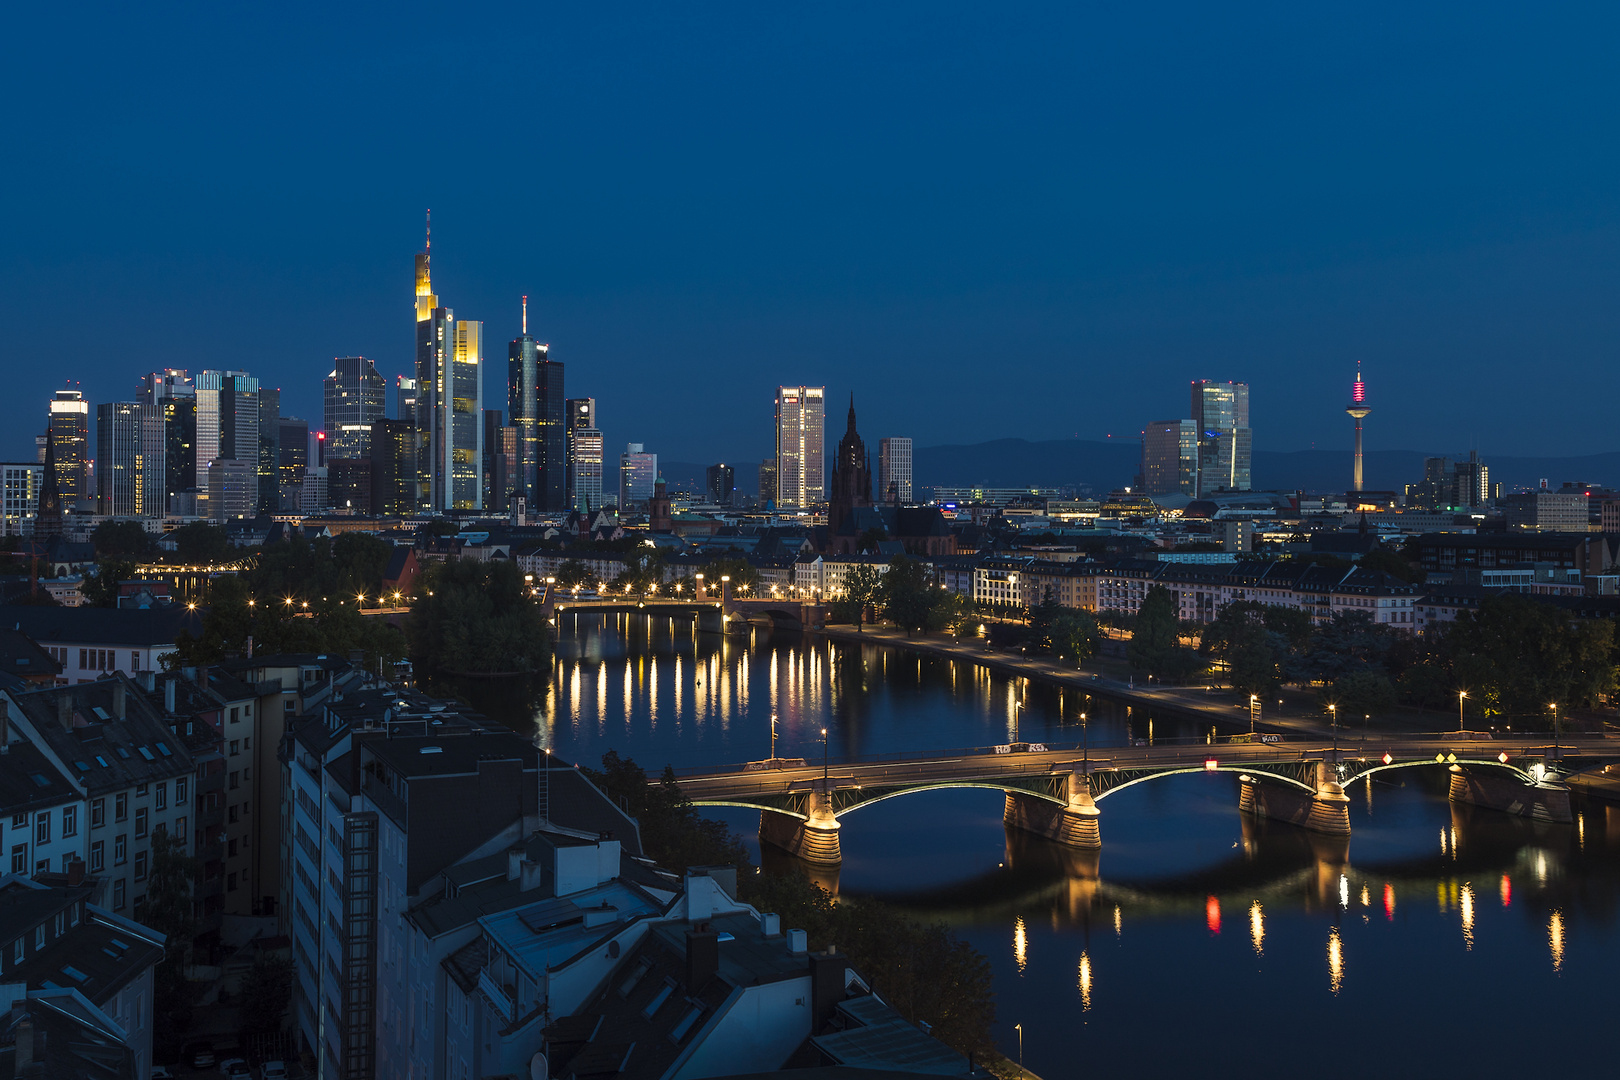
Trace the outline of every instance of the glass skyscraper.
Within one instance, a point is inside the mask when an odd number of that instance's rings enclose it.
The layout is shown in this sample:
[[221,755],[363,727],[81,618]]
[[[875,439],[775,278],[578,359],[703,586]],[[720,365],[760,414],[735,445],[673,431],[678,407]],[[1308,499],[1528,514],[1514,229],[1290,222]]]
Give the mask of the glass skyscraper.
[[512,487],[527,499],[529,512],[557,512],[567,509],[569,488],[568,443],[569,418],[564,393],[564,366],[549,358],[549,347],[527,333],[526,296],[521,336],[509,344],[508,411],[510,426],[516,429],[517,452]]
[[825,500],[824,417],[824,387],[780,386],[776,398],[775,418],[776,440],[776,505],[786,508],[810,508]]
[[1191,420],[1167,420],[1150,422],[1143,433],[1142,456],[1142,482],[1145,494],[1151,495],[1184,494],[1196,497],[1199,454],[1199,436],[1197,424]]
[[329,458],[368,459],[372,421],[386,417],[386,382],[369,359],[362,357],[335,358],[331,373],[324,380],[324,429],[327,435],[327,454]]
[[455,319],[452,309],[440,306],[430,280],[430,233],[428,248],[416,257],[417,351],[415,420],[419,506],[440,510],[481,508],[483,481],[482,322]]
[[910,437],[889,437],[880,439],[879,448],[879,488],[877,496],[879,502],[895,501],[902,504],[913,502],[913,443]]
[[163,414],[157,407],[143,402],[100,403],[97,408],[97,434],[99,513],[120,517],[163,517],[167,510],[167,492],[165,482],[166,441]]
[[187,372],[180,369],[168,369],[144,376],[136,400],[154,406],[162,413],[165,427],[165,473],[166,501],[171,504],[180,493],[198,487],[196,448],[197,428],[197,402],[195,388]]
[[89,406],[80,390],[65,390],[55,392],[49,407],[57,487],[63,507],[72,509],[81,501],[90,500]]
[[1245,383],[1198,380],[1191,384],[1191,418],[1198,432],[1199,444],[1197,494],[1202,497],[1222,490],[1251,491],[1252,438],[1249,409],[1249,386]]

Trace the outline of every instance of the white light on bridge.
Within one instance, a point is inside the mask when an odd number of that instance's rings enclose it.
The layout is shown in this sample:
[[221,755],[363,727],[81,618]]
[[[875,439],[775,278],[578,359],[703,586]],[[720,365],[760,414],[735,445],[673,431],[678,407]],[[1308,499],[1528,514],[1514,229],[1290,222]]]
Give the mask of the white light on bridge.
[[1216,771],[1218,767],[1218,759],[1210,758],[1204,761],[1204,767],[1205,771]]

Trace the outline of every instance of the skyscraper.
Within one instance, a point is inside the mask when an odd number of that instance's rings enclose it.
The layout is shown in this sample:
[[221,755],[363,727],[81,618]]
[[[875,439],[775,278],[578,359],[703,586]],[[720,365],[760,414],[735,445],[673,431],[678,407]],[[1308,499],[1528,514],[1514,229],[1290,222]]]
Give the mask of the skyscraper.
[[1358,365],[1357,375],[1353,384],[1351,403],[1346,411],[1354,420],[1354,441],[1353,490],[1359,492],[1363,490],[1363,420],[1370,412],[1370,408],[1366,403],[1366,388]]
[[327,457],[359,460],[369,458],[369,443],[372,422],[386,416],[386,383],[371,360],[363,357],[343,357],[334,359],[332,372],[323,380],[324,396],[323,421],[328,440]]
[[905,504],[913,501],[913,443],[910,437],[888,437],[879,440],[879,485],[877,496],[880,502]]
[[760,464],[758,472],[759,500],[760,505],[770,507],[776,505],[777,493],[777,460],[773,457],[763,460]]
[[401,420],[414,421],[416,407],[417,385],[415,378],[397,375],[392,418]]
[[776,397],[775,419],[776,423],[777,506],[809,509],[825,499],[824,422],[824,387],[795,387],[781,386]]
[[132,517],[163,517],[167,510],[167,494],[164,477],[166,443],[163,416],[157,407],[139,402],[100,403],[97,408],[97,436],[99,512],[109,516]]
[[197,443],[196,457],[199,476],[206,475],[207,465],[218,458],[251,463],[257,472],[259,425],[259,381],[245,372],[208,370],[200,373],[196,381],[197,411]]
[[584,427],[573,431],[571,476],[574,494],[574,509],[584,512],[594,512],[604,506],[604,472],[605,452],[602,432],[594,427]]
[[[280,490],[282,508],[289,510],[298,508],[304,473],[309,463],[308,443],[309,433],[308,422],[298,417],[284,416],[278,420],[278,485]],[[414,478],[414,458],[412,458],[410,476]]]
[[35,517],[45,469],[40,462],[0,462],[0,536],[23,534],[24,523]]
[[653,487],[658,477],[657,454],[645,452],[644,443],[628,443],[620,461],[619,510],[623,513],[644,503],[653,494]]
[[568,508],[568,434],[570,418],[564,393],[564,365],[549,358],[549,345],[537,341],[527,332],[526,295],[523,299],[522,335],[509,344],[508,416],[518,435],[513,487],[521,490],[531,511],[557,512]]
[[180,369],[168,369],[143,376],[136,400],[153,406],[161,412],[165,427],[165,468],[166,508],[170,508],[178,495],[198,486],[196,450],[197,424],[197,405],[195,388],[187,372]]
[[426,249],[416,256],[417,351],[416,366],[416,428],[419,505],[440,510],[480,508],[483,485],[482,322],[455,319],[452,308],[442,307],[432,289],[430,268],[431,232],[429,227]]
[[1199,434],[1199,450],[1197,494],[1201,497],[1223,490],[1236,491],[1251,491],[1251,466],[1252,444],[1249,410],[1249,386],[1245,383],[1198,380],[1191,384],[1191,418]]
[[577,496],[576,480],[577,472],[575,465],[578,451],[576,441],[578,433],[589,429],[599,431],[596,421],[596,407],[594,398],[566,399],[565,408],[566,422],[565,426],[568,479],[567,497],[570,508],[580,509]]
[[519,429],[503,423],[503,412],[498,409],[486,409],[483,414],[484,478],[483,509],[496,512],[504,512],[510,507],[510,499],[514,497],[527,497],[519,487],[516,469],[518,450]]
[[708,467],[706,471],[706,483],[708,499],[718,506],[732,506],[735,490],[735,471],[732,466],[720,463]]
[[1149,423],[1143,433],[1142,456],[1142,482],[1145,493],[1149,495],[1183,494],[1193,496],[1197,495],[1199,441],[1197,424],[1191,420],[1164,420]]
[[403,516],[411,514],[415,509],[414,472],[414,427],[409,419],[385,420],[373,422],[371,442],[372,493],[372,513],[385,516]]
[[89,482],[91,462],[89,444],[89,407],[81,391],[64,389],[55,393],[49,407],[58,496],[65,512],[74,509],[81,500],[88,501],[91,496]]
[[279,467],[280,451],[280,388],[260,388],[259,395],[259,421],[256,507],[260,513],[273,513],[281,508]]

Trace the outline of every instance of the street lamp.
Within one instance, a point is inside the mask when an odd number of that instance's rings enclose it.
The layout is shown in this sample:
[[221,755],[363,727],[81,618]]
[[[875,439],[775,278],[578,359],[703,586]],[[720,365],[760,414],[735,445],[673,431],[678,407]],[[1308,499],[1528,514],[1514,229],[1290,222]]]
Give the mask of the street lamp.
[[773,763],[776,759],[777,724],[778,720],[777,713],[772,712],[770,719],[771,753],[770,756]]
[[1082,721],[1083,737],[1083,771],[1085,775],[1089,776],[1089,731],[1088,716],[1087,712],[1082,711],[1080,717]]
[[1553,719],[1554,747],[1554,757],[1560,756],[1559,741],[1559,729],[1558,706],[1556,701],[1549,706],[1552,711]]
[[1460,689],[1458,693],[1459,707],[1459,733],[1466,732],[1464,720],[1464,700],[1467,696],[1467,692]]
[[1018,1038],[1019,1058],[1019,1065],[1021,1072],[1023,1069],[1023,1032],[1021,1023],[1015,1025],[1015,1029]]
[[828,748],[828,729],[824,727],[821,730],[824,747],[824,757],[823,794],[828,794],[829,788],[828,771],[829,767]]
[[1329,704],[1328,707],[1332,718],[1333,740],[1333,749],[1336,756],[1338,749],[1337,742],[1337,736],[1338,730],[1337,725],[1336,704]]
[[1258,701],[1258,695],[1252,693],[1249,697],[1250,705],[1251,737],[1256,733],[1256,708]]

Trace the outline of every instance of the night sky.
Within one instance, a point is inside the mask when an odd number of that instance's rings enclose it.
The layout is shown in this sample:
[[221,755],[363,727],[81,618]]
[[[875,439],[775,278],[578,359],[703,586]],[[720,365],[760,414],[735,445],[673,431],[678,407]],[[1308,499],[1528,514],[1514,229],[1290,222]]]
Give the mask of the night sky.
[[1243,5],[720,5],[389,5],[333,13],[327,5],[30,5],[10,10],[0,83],[8,106],[0,280],[5,316],[1,458],[30,458],[51,391],[76,377],[93,402],[131,398],[140,373],[167,366],[244,368],[283,390],[283,410],[319,422],[320,380],[334,355],[366,354],[390,380],[413,364],[412,263],[431,206],[437,291],[458,316],[484,320],[492,389],[503,406],[506,342],[518,332],[519,294],[530,294],[531,328],[566,365],[569,394],[597,396],[610,451],[632,438],[671,460],[757,459],[769,452],[772,391],[779,382],[825,384],[837,407],[855,391],[865,436],[912,435],[921,445],[997,438],[1131,437],[1149,420],[1185,416],[1190,378],[1250,380],[1257,451],[1349,445],[1345,404],[1358,360],[1370,385],[1369,449],[1575,454],[1610,449],[1620,300],[1619,8],[1612,5]]

